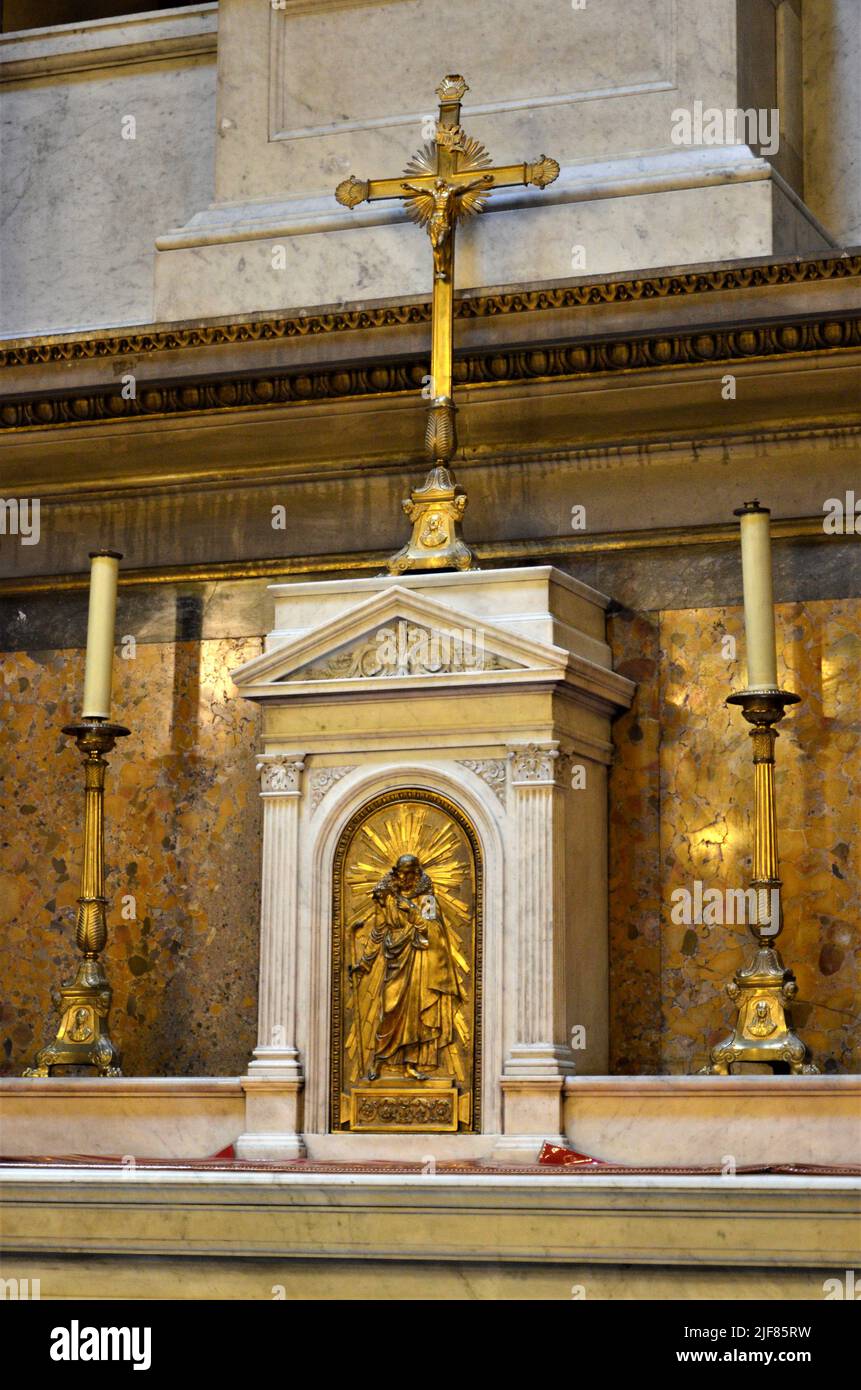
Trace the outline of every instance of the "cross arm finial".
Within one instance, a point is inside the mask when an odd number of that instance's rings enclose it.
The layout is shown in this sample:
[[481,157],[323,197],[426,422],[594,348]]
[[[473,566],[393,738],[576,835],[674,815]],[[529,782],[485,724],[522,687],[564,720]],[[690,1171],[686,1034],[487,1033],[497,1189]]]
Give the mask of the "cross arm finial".
[[449,76],[444,77],[437,89],[437,95],[440,99],[441,106],[449,106],[456,101],[459,107],[469,88],[459,72],[449,72]]
[[560,166],[557,160],[542,154],[538,160],[531,164],[527,163],[524,167],[524,183],[528,185],[534,185],[542,189],[555,181],[560,172]]
[[350,176],[337,185],[335,192],[336,200],[344,206],[354,208],[369,198],[369,180],[360,180],[353,175]]
[[436,90],[437,95],[442,103],[457,102],[461,101],[464,95],[469,89],[468,85],[462,75],[454,74],[443,78]]

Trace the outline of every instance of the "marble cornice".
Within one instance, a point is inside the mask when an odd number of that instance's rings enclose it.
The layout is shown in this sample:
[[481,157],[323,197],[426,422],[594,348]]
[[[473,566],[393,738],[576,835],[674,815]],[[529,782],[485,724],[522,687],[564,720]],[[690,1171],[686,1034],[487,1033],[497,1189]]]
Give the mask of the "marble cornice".
[[[406,304],[339,309],[290,317],[258,317],[250,320],[151,326],[85,336],[49,335],[8,341],[0,350],[0,369],[153,354],[251,342],[278,341],[360,331],[365,332],[430,321],[430,300]],[[505,317],[605,304],[625,304],[664,299],[678,300],[697,295],[844,280],[861,277],[861,253],[815,259],[702,268],[625,280],[615,279],[464,296],[455,302],[455,317],[462,320]]]
[[142,1168],[120,1174],[94,1165],[87,1170],[22,1166],[4,1169],[0,1186],[6,1251],[33,1255],[154,1256],[193,1259],[241,1254],[261,1258],[332,1260],[411,1260],[431,1249],[439,1262],[466,1261],[493,1264],[600,1263],[753,1268],[778,1264],[785,1268],[843,1271],[856,1259],[859,1180],[851,1177],[717,1176],[663,1176],[517,1173],[387,1173],[370,1176],[353,1173],[167,1171]]
[[0,85],[59,78],[97,69],[108,69],[126,65],[209,56],[214,60],[217,47],[218,5],[206,3],[178,11],[160,11],[107,17],[95,20],[0,35]]
[[[258,370],[254,375],[234,369],[176,380],[140,379],[136,397],[125,400],[118,383],[11,394],[0,407],[0,429],[5,431],[40,430],[86,424],[254,410],[269,406],[320,406],[344,400],[415,394],[427,369],[427,352],[395,360]],[[456,387],[487,387],[709,365],[735,365],[771,359],[801,359],[808,355],[861,349],[861,313],[834,313],[746,322],[740,326],[713,326],[567,342],[557,345],[502,346],[456,354],[454,376]],[[285,333],[292,319],[233,326],[233,340]],[[105,353],[124,351],[144,355],[150,343],[162,348],[161,335],[105,341]],[[226,325],[179,330],[167,335],[170,347],[201,346],[201,335],[225,332]],[[71,358],[82,343],[55,343],[5,351],[43,352],[47,362],[55,349],[67,349]],[[556,293],[544,290],[533,308],[550,307]],[[502,302],[496,311],[501,314],[520,311]],[[424,304],[402,310],[405,315],[427,310]],[[100,356],[98,342],[92,339],[90,356]],[[389,315],[398,310],[360,312]]]
[[[112,1098],[121,1097],[147,1098],[152,1097],[180,1100],[197,1100],[203,1098],[242,1097],[242,1077],[208,1077],[204,1076],[158,1077],[135,1076],[110,1078],[94,1076],[53,1076],[45,1079],[3,1076],[0,1080],[0,1106],[5,1101],[36,1096],[46,1096],[56,1100],[68,1100],[75,1102],[96,1098],[109,1104]],[[99,1085],[100,1080],[110,1082],[108,1086]]]

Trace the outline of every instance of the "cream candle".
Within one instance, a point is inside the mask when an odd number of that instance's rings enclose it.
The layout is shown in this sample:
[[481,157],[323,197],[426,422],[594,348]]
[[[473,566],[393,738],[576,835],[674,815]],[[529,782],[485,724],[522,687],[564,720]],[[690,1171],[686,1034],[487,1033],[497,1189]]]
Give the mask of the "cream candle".
[[109,549],[90,553],[91,567],[83,709],[83,719],[109,719],[115,632],[115,621],[118,575],[118,563],[122,555]]
[[740,517],[740,524],[748,684],[749,689],[774,689],[777,685],[777,674],[770,529],[770,510],[754,500],[733,512]]

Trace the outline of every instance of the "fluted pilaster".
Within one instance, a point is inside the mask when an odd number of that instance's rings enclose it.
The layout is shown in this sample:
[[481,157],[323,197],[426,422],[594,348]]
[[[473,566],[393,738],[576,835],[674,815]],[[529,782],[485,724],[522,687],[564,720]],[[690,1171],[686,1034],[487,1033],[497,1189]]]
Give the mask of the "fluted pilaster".
[[286,1068],[301,1075],[301,1066],[296,1046],[297,990],[296,961],[298,942],[298,885],[299,813],[304,762],[294,755],[264,755],[259,762],[263,808],[263,830],[258,1039],[252,1070],[276,1068],[279,1074]]
[[517,863],[516,885],[517,897],[516,1040],[505,1063],[505,1075],[546,1074],[557,1076],[573,1071],[573,1060],[564,1034],[565,898],[564,788],[561,784],[561,760],[556,742],[510,749]]

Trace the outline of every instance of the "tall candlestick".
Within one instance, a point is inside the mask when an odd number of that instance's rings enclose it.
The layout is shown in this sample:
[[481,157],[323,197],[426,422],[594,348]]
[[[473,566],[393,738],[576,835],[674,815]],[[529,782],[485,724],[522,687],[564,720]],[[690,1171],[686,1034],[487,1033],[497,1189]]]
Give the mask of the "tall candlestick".
[[39,1050],[34,1066],[25,1069],[23,1076],[38,1078],[50,1076],[56,1067],[94,1067],[101,1076],[121,1076],[119,1055],[110,1035],[108,1021],[112,992],[100,957],[108,937],[104,844],[104,797],[107,757],[118,739],[129,734],[128,728],[109,722],[119,553],[103,550],[92,553],[83,716],[80,722],[65,726],[62,732],[75,738],[84,764],[84,807],[81,882],[74,939],[81,955],[74,979],[63,985],[54,997],[60,1008],[60,1020],[54,1040]]
[[112,674],[115,634],[115,622],[118,576],[118,564],[122,554],[109,550],[90,552],[91,564],[85,676],[82,714],[84,719],[108,719],[110,712]]
[[107,904],[104,857],[104,788],[107,765],[106,754],[113,750],[117,738],[129,735],[129,729],[99,718],[64,727],[63,733],[75,736],[78,748],[84,756],[85,785],[81,883],[75,937],[82,956],[73,980],[63,985],[54,996],[61,1015],[55,1039],[38,1052],[35,1064],[22,1072],[25,1077],[41,1078],[50,1076],[55,1067],[76,1066],[93,1067],[103,1076],[121,1076],[119,1055],[109,1035],[108,1018],[112,994],[100,956],[107,942]]
[[734,511],[740,520],[748,684],[749,690],[773,690],[777,688],[777,671],[772,576],[770,529],[770,511],[755,500]]
[[757,944],[753,961],[739,969],[726,989],[738,1012],[734,1028],[711,1049],[704,1074],[728,1075],[732,1066],[741,1063],[767,1063],[775,1071],[814,1075],[819,1069],[807,1060],[808,1049],[792,1028],[788,1009],[798,990],[793,972],[785,967],[774,942],[784,927],[777,836],[777,813],[774,771],[776,724],[783,718],[785,707],[799,702],[799,696],[777,688],[769,525],[769,511],[754,500],[735,512],[741,519],[741,531],[748,666],[748,688],[728,698],[727,704],[739,705],[752,730],[754,777],[752,878],[745,895],[747,924]]

